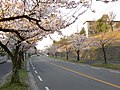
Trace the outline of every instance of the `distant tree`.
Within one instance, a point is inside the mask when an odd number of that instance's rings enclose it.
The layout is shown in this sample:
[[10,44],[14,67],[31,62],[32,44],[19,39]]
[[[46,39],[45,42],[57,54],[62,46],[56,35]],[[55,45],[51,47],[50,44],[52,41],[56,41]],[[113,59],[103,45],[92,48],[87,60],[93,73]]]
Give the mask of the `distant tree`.
[[65,37],[61,39],[60,43],[64,49],[64,50],[66,54],[66,58],[68,61],[70,49],[70,43],[71,43],[68,38],[69,37]]
[[71,42],[72,46],[74,49],[77,55],[77,61],[81,60],[80,59],[80,55],[79,55],[81,50],[83,50],[86,46],[85,42],[86,38],[86,36],[82,35],[78,33],[79,34],[75,34],[71,39]]
[[95,22],[95,33],[97,33],[105,31],[109,31],[110,28],[112,32],[113,30],[113,22],[116,16],[113,12],[109,12],[108,16],[107,14],[103,14],[103,16]]
[[116,27],[119,31],[120,29],[120,22],[117,22],[115,26],[115,29]]
[[81,36],[83,33],[85,36],[86,32],[84,27],[83,26],[80,32]]
[[57,53],[57,45],[53,44],[51,46],[47,48],[47,53],[51,56],[57,58],[56,51]]
[[101,47],[103,52],[104,62],[106,64],[107,64],[107,60],[106,51],[105,49],[111,44],[114,42],[116,36],[115,35],[111,35],[113,34],[108,32],[110,28],[112,32],[113,30],[113,20],[114,20],[116,15],[112,12],[111,11],[109,15],[105,14],[99,19],[95,22],[95,32],[98,34],[100,34],[95,37],[95,42],[97,42],[93,44],[96,45],[97,45]]
[[109,23],[111,30],[112,32],[113,30],[113,22],[116,16],[117,15],[113,12],[109,12],[108,16],[109,18]]
[[94,26],[95,30],[95,33],[98,34],[103,32],[107,32],[109,29],[108,19],[108,15],[104,14],[101,18],[96,21]]
[[69,37],[63,36],[65,37],[61,38],[58,42],[60,46],[58,47],[64,50],[61,50],[66,53],[66,58],[68,61],[69,57],[69,53],[71,49],[70,47],[70,43],[71,43],[69,39],[67,38]]
[[118,37],[117,34],[114,34],[110,32],[105,33],[107,32],[104,32],[94,37],[94,40],[93,45],[97,47],[101,47],[102,49],[104,60],[104,64],[107,64],[107,59],[106,50],[108,47],[109,46],[112,44],[114,44],[117,39],[116,37]]

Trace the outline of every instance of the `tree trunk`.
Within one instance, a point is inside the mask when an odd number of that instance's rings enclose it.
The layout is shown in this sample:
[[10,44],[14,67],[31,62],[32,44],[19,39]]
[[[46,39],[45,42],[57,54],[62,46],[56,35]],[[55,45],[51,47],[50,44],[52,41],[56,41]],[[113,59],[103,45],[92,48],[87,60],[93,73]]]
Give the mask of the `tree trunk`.
[[20,57],[19,53],[20,55],[19,51],[20,45],[16,46],[16,49],[13,50],[14,56],[12,59],[11,57],[13,66],[12,70],[11,83],[20,83],[19,73],[19,69],[21,66],[21,62]]
[[111,31],[113,31],[113,27],[114,26],[110,25],[111,29]]
[[21,57],[23,62],[25,58],[24,56],[24,52],[21,52]]
[[55,54],[55,58],[57,58],[57,51]]
[[23,60],[24,62],[24,57],[23,52],[19,52],[18,57],[18,68],[21,69],[22,67],[21,68],[22,65]]
[[18,62],[17,60],[18,64],[18,69],[21,69],[22,67],[22,59],[20,55],[18,58]]
[[19,71],[18,64],[16,59],[14,59],[13,61],[12,59],[12,63],[13,65],[12,70],[11,83],[20,83],[19,75]]
[[[11,83],[20,83],[19,75],[18,62],[17,63],[18,59],[17,61],[18,57],[17,58],[19,50],[20,45],[16,46],[16,48],[12,53],[10,49],[9,51],[9,48],[1,42],[0,41],[0,45],[4,50],[4,51],[8,53],[8,54],[11,58],[12,62],[12,70]],[[18,41],[18,43],[19,43],[19,42]]]
[[68,61],[68,56],[69,52],[67,50],[66,54],[66,58]]
[[63,53],[61,51],[61,59],[63,57]]
[[51,54],[51,55],[54,59],[54,54],[52,53]]
[[107,61],[105,48],[106,47],[102,46],[103,54],[104,60],[104,64],[107,64]]
[[77,61],[81,60],[80,59],[79,54],[80,50],[77,50]]

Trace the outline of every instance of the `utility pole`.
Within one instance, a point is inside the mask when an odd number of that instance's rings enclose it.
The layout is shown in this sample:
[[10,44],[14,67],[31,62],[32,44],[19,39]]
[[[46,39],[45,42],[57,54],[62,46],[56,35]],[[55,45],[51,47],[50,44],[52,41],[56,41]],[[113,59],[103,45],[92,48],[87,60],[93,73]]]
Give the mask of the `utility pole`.
[[78,26],[79,25],[76,25],[77,33],[79,33]]

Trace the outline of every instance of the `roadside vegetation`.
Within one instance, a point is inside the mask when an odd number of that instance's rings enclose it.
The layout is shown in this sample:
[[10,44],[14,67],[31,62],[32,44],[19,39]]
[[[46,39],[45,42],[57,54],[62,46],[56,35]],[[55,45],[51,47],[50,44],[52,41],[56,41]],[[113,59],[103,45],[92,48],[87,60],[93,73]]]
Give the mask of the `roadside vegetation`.
[[11,73],[8,77],[7,75],[5,82],[0,86],[0,90],[28,90],[28,84],[27,77],[27,73],[25,69],[23,68],[19,70],[20,82],[22,83],[10,83],[11,77]]
[[[103,63],[95,63],[93,64],[89,64],[90,66],[99,67],[105,68],[109,69],[116,70],[120,71],[120,64],[116,64],[110,63],[107,64]],[[88,64],[85,60],[81,60],[77,61],[78,60],[71,60],[73,59],[70,60],[62,58],[55,58],[56,59],[68,62],[76,63],[80,64],[78,63],[84,64]],[[54,58],[54,57],[49,56],[49,58]],[[90,61],[93,62],[95,61]]]
[[120,72],[120,64],[108,64],[99,63],[95,64],[92,64],[92,66],[98,67],[109,68],[107,69],[119,70]]
[[114,21],[116,15],[112,12],[110,12],[110,15],[104,14],[103,15],[101,18],[96,21],[91,21],[89,22],[90,26],[89,29],[91,28],[92,31],[91,32],[87,31],[91,34],[86,38],[86,33],[84,28],[81,28],[80,32],[75,33],[70,36],[64,37],[62,38],[58,41],[54,41],[52,45],[47,49],[46,50],[46,51],[48,55],[61,60],[73,62],[78,63],[88,64],[94,66],[107,68],[111,69],[120,70],[120,22],[118,21]]

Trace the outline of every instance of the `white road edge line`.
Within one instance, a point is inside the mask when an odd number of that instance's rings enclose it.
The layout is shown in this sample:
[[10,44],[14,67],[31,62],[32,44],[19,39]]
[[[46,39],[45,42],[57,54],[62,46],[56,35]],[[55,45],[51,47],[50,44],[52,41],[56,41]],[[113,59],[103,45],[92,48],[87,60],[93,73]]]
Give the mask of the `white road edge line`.
[[39,75],[38,77],[40,81],[43,81],[41,77]]
[[36,69],[35,72],[36,73],[37,73]]
[[46,90],[51,90],[47,87],[45,87]]
[[72,63],[70,64],[74,64],[76,63]]
[[111,72],[120,74],[120,72],[115,70],[108,70]]
[[92,67],[91,65],[91,68],[99,70],[101,69],[97,67]]

